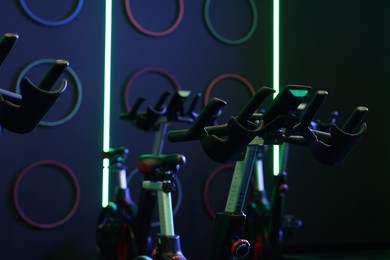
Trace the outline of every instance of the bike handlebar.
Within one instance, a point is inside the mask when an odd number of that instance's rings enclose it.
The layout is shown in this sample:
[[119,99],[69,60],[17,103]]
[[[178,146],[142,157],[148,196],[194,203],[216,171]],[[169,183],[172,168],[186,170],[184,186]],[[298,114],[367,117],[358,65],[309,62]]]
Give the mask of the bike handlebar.
[[194,110],[199,100],[200,93],[195,94],[187,111],[185,111],[185,104],[191,92],[187,91],[179,90],[173,96],[167,105],[164,104],[166,100],[170,95],[170,92],[164,92],[157,102],[154,107],[150,106],[147,107],[146,111],[139,112],[141,105],[146,99],[143,97],[139,97],[131,110],[120,115],[121,119],[130,121],[135,127],[145,131],[158,131],[160,124],[159,118],[165,117],[165,122],[179,122],[192,123],[198,115]]
[[323,90],[317,91],[301,117],[297,118],[294,113],[303,100],[309,93],[311,87],[288,85],[282,89],[262,116],[254,113],[264,99],[274,91],[265,87],[258,90],[236,117],[231,117],[227,124],[212,126],[205,125],[213,114],[227,103],[214,97],[200,113],[199,116],[187,130],[178,130],[170,131],[167,136],[168,140],[172,142],[178,142],[200,140],[203,150],[211,159],[222,163],[234,159],[245,150],[246,146],[257,136],[263,139],[265,144],[280,144],[284,142],[308,146],[316,159],[326,164],[335,165],[342,161],[365,132],[367,127],[366,123],[362,124],[357,133],[351,133],[359,124],[363,117],[369,110],[365,107],[357,107],[341,129],[332,122],[329,132],[325,132],[310,128],[312,121],[325,99],[328,93]]
[[0,125],[6,129],[13,132],[22,134],[30,132],[36,127],[52,106],[60,95],[66,90],[67,82],[65,79],[61,81],[59,88],[53,91],[50,90],[63,72],[69,65],[68,61],[64,60],[55,60],[38,85],[34,85],[27,77],[23,77],[20,83],[20,95],[4,90],[0,90]]
[[12,49],[19,37],[17,34],[11,33],[5,33],[0,39],[0,67]]

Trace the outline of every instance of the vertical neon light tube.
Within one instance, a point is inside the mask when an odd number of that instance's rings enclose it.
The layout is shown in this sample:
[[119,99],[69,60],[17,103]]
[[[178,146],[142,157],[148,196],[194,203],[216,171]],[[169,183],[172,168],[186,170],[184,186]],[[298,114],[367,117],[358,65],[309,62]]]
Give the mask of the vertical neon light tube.
[[[110,113],[111,85],[111,53],[112,21],[112,0],[105,0],[105,42],[104,65],[104,97],[103,127],[103,151],[107,151],[110,146]],[[109,163],[108,159],[103,159],[102,186],[102,205],[103,207],[107,206],[108,202],[109,186]]]
[[[276,92],[274,93],[274,97],[276,96],[279,91],[279,0],[274,0],[273,3],[273,83],[274,89]],[[273,171],[274,175],[278,175],[280,171],[280,147],[278,146],[274,146],[273,149]]]

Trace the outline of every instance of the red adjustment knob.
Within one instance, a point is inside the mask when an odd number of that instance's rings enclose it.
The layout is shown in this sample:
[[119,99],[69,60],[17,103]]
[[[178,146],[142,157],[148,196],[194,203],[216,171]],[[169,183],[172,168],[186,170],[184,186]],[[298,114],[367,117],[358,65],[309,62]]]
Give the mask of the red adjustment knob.
[[238,257],[243,257],[247,255],[249,253],[250,249],[250,244],[247,240],[243,239],[237,239],[233,244],[231,248],[231,253],[232,251],[233,256]]
[[154,260],[157,259],[158,255],[158,247],[156,247],[154,248],[153,249],[151,254],[153,260],[154,258]]

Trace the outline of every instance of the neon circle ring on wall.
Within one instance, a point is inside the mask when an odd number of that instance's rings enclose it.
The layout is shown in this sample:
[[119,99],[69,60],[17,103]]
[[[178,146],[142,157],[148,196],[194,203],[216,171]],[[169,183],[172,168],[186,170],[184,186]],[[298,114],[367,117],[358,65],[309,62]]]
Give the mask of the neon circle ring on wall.
[[25,1],[26,0],[19,0],[19,2],[22,8],[28,16],[38,23],[48,26],[52,27],[65,25],[73,20],[77,17],[81,10],[83,5],[83,0],[78,0],[77,6],[76,7],[71,13],[69,16],[61,20],[56,21],[52,21],[44,19],[36,15],[28,6]]
[[159,37],[164,36],[171,33],[172,32],[177,29],[182,20],[184,12],[184,1],[182,0],[178,0],[179,10],[178,14],[174,23],[167,29],[163,31],[159,32],[152,31],[145,28],[138,23],[133,14],[131,9],[130,2],[132,0],[125,0],[125,5],[127,14],[131,22],[135,27],[136,29],[145,34],[150,36]]
[[[59,120],[50,122],[42,120],[39,124],[39,125],[49,127],[57,126],[65,123],[69,121],[78,111],[81,104],[82,98],[82,86],[80,81],[77,75],[73,69],[68,66],[65,71],[69,73],[69,74],[76,84],[77,90],[77,100],[71,112],[63,118]],[[16,91],[19,95],[20,91],[20,85],[21,81],[26,74],[30,70],[34,67],[43,64],[51,64],[56,61],[53,59],[42,59],[35,61],[26,66],[19,75],[17,79],[16,86]]]
[[173,90],[176,91],[180,89],[180,85],[176,78],[171,74],[167,71],[163,69],[154,67],[146,67],[148,68],[144,68],[137,71],[131,76],[126,85],[124,96],[124,101],[126,108],[127,111],[130,111],[131,109],[130,103],[128,99],[130,93],[130,89],[131,89],[135,80],[139,77],[145,74],[150,73],[155,73],[160,75],[167,79],[171,84]]
[[252,84],[244,77],[238,74],[234,73],[224,73],[226,74],[221,74],[221,75],[213,79],[207,87],[204,93],[204,104],[205,106],[208,102],[210,98],[211,91],[216,87],[217,83],[225,79],[235,79],[244,83],[244,85],[250,92],[252,96],[254,95],[256,91]]
[[[55,228],[67,222],[73,216],[77,209],[80,201],[80,186],[77,178],[75,174],[69,167],[64,164],[57,161],[51,160],[41,160],[43,161],[38,161],[29,165],[25,168],[22,171],[19,175],[14,185],[13,194],[13,198],[16,211],[25,222],[30,225],[37,228],[46,229]],[[58,221],[51,223],[40,223],[31,219],[25,214],[20,205],[18,196],[20,184],[22,180],[32,169],[44,165],[48,165],[53,166],[62,170],[71,180],[73,184],[75,191],[75,197],[72,208],[69,211],[63,218]]]
[[258,17],[257,8],[255,3],[254,0],[248,0],[250,4],[252,11],[253,16],[252,23],[252,24],[249,30],[246,35],[239,39],[228,39],[220,35],[216,30],[212,24],[210,17],[210,8],[211,0],[206,0],[204,10],[204,16],[206,23],[207,26],[211,34],[217,39],[222,42],[226,44],[235,45],[241,44],[249,40],[253,35],[256,30],[258,22]]

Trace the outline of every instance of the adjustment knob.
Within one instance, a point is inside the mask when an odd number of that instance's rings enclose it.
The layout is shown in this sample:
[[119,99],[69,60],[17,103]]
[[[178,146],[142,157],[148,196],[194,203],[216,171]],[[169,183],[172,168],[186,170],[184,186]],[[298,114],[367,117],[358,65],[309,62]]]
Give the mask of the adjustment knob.
[[243,257],[247,255],[249,253],[250,249],[250,244],[247,240],[243,239],[237,239],[233,244],[231,248],[231,253],[232,251],[233,256],[238,257]]

